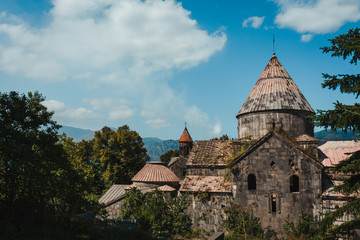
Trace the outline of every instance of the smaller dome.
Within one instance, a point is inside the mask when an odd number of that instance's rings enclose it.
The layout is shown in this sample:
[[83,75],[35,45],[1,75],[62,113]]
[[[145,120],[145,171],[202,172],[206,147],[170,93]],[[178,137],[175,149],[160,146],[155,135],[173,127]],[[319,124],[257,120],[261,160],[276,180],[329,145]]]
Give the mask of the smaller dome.
[[171,170],[162,164],[158,162],[148,162],[131,180],[134,182],[144,182],[148,183],[152,182],[157,183],[178,183],[180,180]]
[[179,142],[190,142],[192,143],[193,141],[186,127],[185,128],[179,140]]

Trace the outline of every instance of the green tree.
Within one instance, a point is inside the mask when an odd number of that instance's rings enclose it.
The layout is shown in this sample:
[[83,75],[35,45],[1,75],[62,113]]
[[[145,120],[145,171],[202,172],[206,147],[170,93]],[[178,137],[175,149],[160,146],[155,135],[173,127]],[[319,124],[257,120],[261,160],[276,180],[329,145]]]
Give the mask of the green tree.
[[[1,226],[6,228],[13,234],[22,233],[32,235],[41,232],[46,223],[56,215],[68,215],[77,213],[82,211],[84,204],[82,196],[73,186],[80,182],[81,178],[66,159],[62,146],[57,144],[58,140],[57,131],[59,127],[52,119],[53,113],[48,111],[41,103],[45,99],[39,92],[24,94],[20,94],[16,92],[0,93],[0,218]],[[9,238],[17,238],[13,236]]]
[[166,167],[168,165],[171,159],[171,158],[176,157],[180,156],[179,155],[179,150],[170,150],[160,156],[160,161],[164,163]]
[[186,199],[186,195],[179,196],[174,198],[166,198],[163,193],[158,190],[142,194],[137,188],[132,188],[127,194],[124,201],[123,210],[121,214],[121,218],[128,219],[137,219],[140,227],[146,231],[150,231],[155,234],[165,231],[172,235],[179,234],[183,236],[191,233],[191,221],[185,210],[187,209],[188,203]]
[[296,224],[289,219],[290,218],[286,219],[283,227],[286,235],[288,239],[292,240],[313,239],[317,239],[316,236],[318,232],[318,228],[317,224],[313,221],[311,219],[308,215],[304,214],[303,214],[299,216],[298,215],[298,220]]
[[136,131],[131,131],[127,125],[118,128],[116,131],[112,130],[108,127],[103,127],[101,131],[95,132],[95,137],[91,143],[93,146],[93,153],[92,160],[94,164],[98,164],[99,169],[106,184],[110,185],[114,183],[131,183],[131,179],[145,164],[149,159],[145,148],[142,139]]
[[[346,235],[351,235],[354,229],[360,227],[360,199],[355,199],[344,206],[339,208],[335,211],[326,214],[320,225],[322,230],[329,239],[335,238]],[[339,102],[335,102],[333,110],[318,110],[318,113],[314,119],[316,126],[323,126],[334,130],[341,129],[346,132],[349,131],[360,132],[360,104],[356,103],[353,105],[346,105]],[[332,56],[342,57],[344,60],[350,57],[350,64],[356,65],[360,57],[360,28],[351,29],[346,33],[329,40],[332,46],[321,48],[324,53],[331,53]],[[343,193],[347,195],[357,195],[360,190],[360,152],[354,152],[348,159],[341,162],[333,167],[332,171],[345,175],[347,177],[342,178],[343,182],[341,185],[333,187],[335,191]],[[325,80],[321,87],[335,90],[339,88],[341,93],[354,94],[357,99],[360,94],[360,74],[341,74],[335,75],[323,74]],[[340,225],[334,226],[335,220],[342,217],[345,213],[353,216],[353,220],[344,223]]]
[[[259,222],[259,218],[255,217],[252,212],[247,211],[244,207],[242,207],[238,204],[232,204],[231,208],[226,209],[227,215],[227,219],[225,220],[223,225],[225,229],[229,231],[230,234],[227,237],[227,239],[265,239],[265,234]],[[267,237],[272,238],[275,233],[271,235],[266,234]],[[272,231],[269,228],[268,231]]]
[[94,163],[92,159],[93,153],[93,140],[88,141],[74,142],[72,138],[68,137],[64,134],[60,136],[60,140],[58,144],[60,144],[65,152],[67,160],[69,161],[72,167],[77,173],[81,179],[74,183],[72,187],[77,187],[77,192],[81,192],[83,198],[87,200],[89,204],[84,204],[83,207],[88,211],[97,209],[97,201],[105,189],[105,184],[101,175],[98,164]]
[[223,141],[230,140],[230,139],[227,134],[223,134],[222,136],[218,138],[217,137],[215,138],[210,139],[212,140],[219,140]]

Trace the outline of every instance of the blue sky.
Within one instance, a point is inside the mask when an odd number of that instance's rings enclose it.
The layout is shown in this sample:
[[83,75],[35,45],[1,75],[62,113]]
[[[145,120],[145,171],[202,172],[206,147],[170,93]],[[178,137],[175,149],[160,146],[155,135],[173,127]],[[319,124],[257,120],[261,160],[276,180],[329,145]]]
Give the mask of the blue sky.
[[328,54],[323,54],[319,48],[330,44],[327,40],[360,25],[360,0],[258,0],[250,1],[228,0],[186,0],[182,1],[158,0],[1,0],[0,5],[0,75],[2,92],[15,91],[21,92],[38,91],[46,97],[45,105],[55,112],[54,118],[59,124],[96,130],[104,126],[116,127],[127,124],[143,137],[158,137],[162,139],[178,139],[183,131],[185,121],[194,140],[207,139],[227,133],[230,137],[237,137],[237,120],[235,116],[272,55],[274,33],[276,55],[314,109],[329,109],[336,100],[350,104],[357,100],[352,96],[321,88],[322,73],[358,73],[358,66],[352,65],[340,58],[333,58]]

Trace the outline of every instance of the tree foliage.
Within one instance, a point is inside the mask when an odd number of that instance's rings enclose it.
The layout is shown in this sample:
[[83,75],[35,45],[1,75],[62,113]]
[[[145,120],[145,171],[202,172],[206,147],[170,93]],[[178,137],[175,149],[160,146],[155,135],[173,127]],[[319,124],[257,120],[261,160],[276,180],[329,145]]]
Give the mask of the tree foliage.
[[[333,212],[327,213],[321,223],[320,227],[326,239],[334,239],[340,236],[351,235],[353,230],[360,225],[360,199],[354,199],[354,200],[339,208]],[[346,105],[336,101],[334,110],[318,110],[318,114],[314,118],[316,126],[330,127],[332,130],[341,129],[345,131],[351,130],[359,134],[360,130],[360,104],[356,103],[353,105]],[[350,57],[350,63],[356,65],[360,57],[360,28],[351,29],[345,34],[340,35],[330,40],[332,46],[321,48],[325,54],[331,52],[333,56],[343,57],[344,60]],[[356,195],[360,192],[360,152],[350,153],[350,157],[336,165],[332,170],[345,176],[341,185],[335,187],[334,190],[345,194],[349,196]],[[351,75],[345,74],[335,75],[323,74],[325,80],[321,87],[336,90],[338,87],[342,93],[346,93],[355,94],[356,99],[360,94],[360,75]],[[335,219],[342,218],[344,214],[350,214],[354,219],[340,225],[334,226]]]
[[183,236],[189,234],[191,231],[191,221],[189,217],[186,213],[188,202],[185,195],[172,198],[166,198],[162,192],[158,191],[149,192],[144,194],[134,187],[126,195],[124,202],[123,210],[121,214],[121,218],[128,219],[137,219],[140,227],[144,230],[152,232],[156,234],[162,231],[165,231],[173,235],[178,234]]
[[224,134],[218,138],[217,137],[210,139],[213,140],[219,140],[223,141],[230,140],[230,139],[227,134]]
[[316,237],[316,236],[318,232],[318,227],[316,223],[307,215],[303,214],[299,216],[296,224],[289,219],[290,218],[286,219],[283,227],[286,235],[288,239],[293,240],[318,239]]
[[67,159],[62,147],[58,142],[57,131],[59,127],[52,119],[53,113],[48,111],[41,103],[45,98],[37,92],[25,94],[20,94],[16,92],[0,93],[0,222],[0,226],[15,234],[21,233],[31,235],[39,233],[46,223],[56,216],[67,216],[82,212],[89,202],[82,197],[82,178],[74,169]]
[[259,221],[259,218],[255,217],[253,213],[249,211],[245,208],[237,204],[233,204],[229,209],[226,209],[227,214],[227,218],[224,222],[223,227],[230,233],[227,239],[270,239],[276,236],[276,233],[271,229],[267,229],[264,231]]
[[[81,192],[84,198],[93,203],[96,202],[105,189],[105,184],[99,169],[98,165],[92,159],[93,153],[93,149],[92,140],[88,141],[74,142],[72,138],[68,137],[64,134],[60,136],[60,141],[58,142],[63,148],[65,152],[67,160],[69,161],[73,169],[81,176],[81,180],[73,183],[73,187],[78,187],[78,191]],[[87,206],[86,211],[93,210],[90,206]]]
[[131,179],[145,164],[149,159],[145,148],[142,139],[136,131],[129,130],[129,126],[125,125],[120,127],[115,131],[107,127],[103,127],[101,131],[95,132],[95,137],[90,143],[92,146],[92,160],[94,164],[98,164],[99,169],[106,184],[109,185],[116,183],[131,183]]
[[171,159],[171,158],[176,157],[180,156],[179,155],[179,150],[170,150],[160,156],[160,161],[164,163],[166,167],[168,165]]

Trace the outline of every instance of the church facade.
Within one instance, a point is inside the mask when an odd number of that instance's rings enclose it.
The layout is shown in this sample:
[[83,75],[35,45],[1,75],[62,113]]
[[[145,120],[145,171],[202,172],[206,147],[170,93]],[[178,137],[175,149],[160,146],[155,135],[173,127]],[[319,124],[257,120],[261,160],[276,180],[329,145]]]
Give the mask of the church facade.
[[[296,222],[300,214],[307,214],[316,221],[320,219],[320,214],[335,209],[353,198],[329,191],[334,185],[339,183],[336,178],[325,174],[325,169],[348,157],[345,153],[360,150],[360,143],[349,141],[319,143],[314,137],[314,129],[309,118],[316,114],[295,83],[274,54],[273,55],[237,114],[238,124],[238,138],[234,140],[221,140],[193,141],[186,126],[179,140],[179,157],[172,158],[167,168],[159,163],[150,162],[132,179],[133,185],[113,185],[102,197],[99,202],[105,205],[110,217],[114,218],[118,217],[127,191],[132,187],[136,187],[145,192],[157,189],[173,196],[177,194],[187,194],[189,202],[188,212],[194,226],[203,230],[208,236],[223,229],[223,224],[227,216],[227,211],[235,204],[252,213],[259,218],[263,228],[270,227],[280,234],[283,234],[283,224],[286,219]],[[350,217],[345,215],[341,221],[345,221]]]
[[221,230],[223,221],[226,217],[226,209],[235,203],[254,213],[259,218],[263,227],[269,226],[281,233],[284,221],[288,218],[293,221],[297,220],[298,214],[307,214],[317,218],[322,190],[322,174],[323,166],[317,156],[317,141],[314,137],[313,127],[309,117],[316,114],[295,83],[274,54],[270,60],[236,116],[238,120],[238,139],[223,141],[219,140],[201,141],[196,140],[186,160],[186,175],[180,187],[180,193],[190,193],[189,198],[191,202],[189,212],[194,224],[210,233]]

